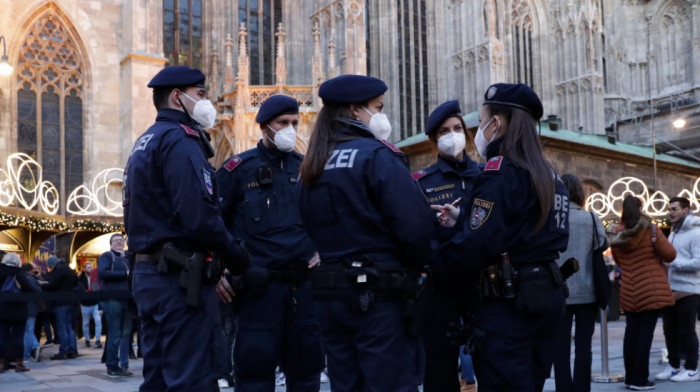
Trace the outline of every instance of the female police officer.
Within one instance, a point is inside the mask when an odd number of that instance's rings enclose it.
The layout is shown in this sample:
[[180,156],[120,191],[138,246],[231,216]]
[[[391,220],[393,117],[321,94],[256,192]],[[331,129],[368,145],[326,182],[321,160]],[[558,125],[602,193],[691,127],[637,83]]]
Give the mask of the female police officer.
[[[465,284],[451,277],[439,263],[431,266],[432,281],[429,301],[430,317],[426,319],[426,327],[424,339],[426,356],[425,378],[423,387],[425,392],[437,391],[444,392],[459,390],[457,358],[459,347],[451,344],[447,336],[449,323],[460,323],[460,318],[473,311],[473,305],[476,301],[475,284]],[[412,175],[417,180],[421,189],[430,203],[451,203],[460,199],[463,204],[469,199],[474,182],[480,171],[475,162],[470,159],[465,150],[466,142],[466,126],[461,116],[461,110],[457,99],[440,104],[430,115],[427,122],[425,132],[438,151],[437,163]],[[449,239],[450,230],[440,226],[435,216],[433,238],[438,241]]]
[[378,78],[356,75],[343,75],[327,81],[320,86],[319,95],[324,102],[311,137],[308,150],[300,168],[302,182],[301,199],[302,220],[321,257],[321,263],[312,274],[311,281],[321,329],[321,339],[327,356],[331,388],[335,391],[416,391],[419,383],[418,340],[415,334],[416,313],[412,301],[420,293],[419,270],[429,258],[430,221],[432,214],[425,199],[411,178],[401,152],[382,140],[388,137],[392,127],[382,112],[387,86]]
[[[472,196],[464,212],[446,205],[432,207],[438,210],[449,209],[440,222],[447,226],[457,225],[461,232],[442,245],[438,256],[453,273],[480,274],[480,301],[476,313],[476,322],[483,335],[479,343],[472,344],[475,369],[480,391],[505,390],[542,390],[544,381],[549,375],[553,358],[553,336],[564,305],[563,283],[554,259],[566,248],[568,239],[568,198],[565,188],[542,154],[535,127],[543,112],[542,104],[533,90],[525,84],[494,84],[487,90],[475,142],[479,154],[489,158],[484,170],[475,183]],[[464,255],[468,255],[468,262],[464,262]]]

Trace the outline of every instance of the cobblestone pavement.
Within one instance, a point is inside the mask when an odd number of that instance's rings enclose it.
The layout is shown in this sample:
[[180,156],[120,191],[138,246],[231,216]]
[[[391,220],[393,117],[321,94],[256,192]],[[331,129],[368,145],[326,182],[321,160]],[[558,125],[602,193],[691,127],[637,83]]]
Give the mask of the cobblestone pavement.
[[[141,359],[130,360],[130,370],[134,372],[134,377],[115,379],[107,378],[105,365],[100,362],[102,349],[84,348],[84,340],[78,340],[80,356],[73,360],[53,361],[48,358],[58,352],[58,346],[48,347],[42,350],[42,362],[29,361],[25,363],[32,370],[24,373],[15,373],[12,369],[0,375],[0,391],[5,392],[35,391],[48,390],[55,392],[136,392],[142,380],[141,373],[143,363]],[[618,321],[608,323],[609,345],[609,366],[610,374],[624,374],[622,354],[622,342],[625,324],[623,315]],[[650,372],[652,376],[664,368],[659,362],[664,344],[661,321],[659,318],[651,351]],[[656,390],[679,392],[700,391],[700,382],[680,383],[662,381],[657,383]],[[593,374],[601,373],[600,329],[598,324],[593,340]],[[623,383],[592,383],[591,391],[625,391]],[[545,391],[555,391],[554,381],[552,377],[545,383]],[[326,383],[321,386],[321,391],[330,391],[330,384]],[[282,392],[287,390],[283,387],[277,387],[275,392]],[[233,391],[232,387],[221,391]],[[700,324],[697,331],[700,333]]]

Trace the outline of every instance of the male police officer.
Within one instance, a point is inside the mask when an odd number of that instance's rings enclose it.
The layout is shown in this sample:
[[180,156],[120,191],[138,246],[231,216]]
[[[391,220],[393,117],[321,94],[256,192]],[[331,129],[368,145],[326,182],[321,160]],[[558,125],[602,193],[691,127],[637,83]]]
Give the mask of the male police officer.
[[219,278],[205,259],[206,251],[218,251],[227,262],[227,268],[242,272],[250,258],[228,232],[221,217],[217,190],[213,180],[214,170],[207,160],[213,153],[206,134],[200,127],[211,128],[217,112],[206,98],[205,77],[201,71],[184,66],[173,66],[161,70],[147,85],[153,89],[153,100],[158,112],[155,124],[135,141],[124,173],[123,196],[124,216],[129,248],[136,256],[133,278],[133,294],[140,314],[144,363],[144,381],[139,391],[213,391],[218,389],[213,368],[213,339],[216,332],[214,325],[219,316],[214,284]]
[[280,363],[285,373],[288,391],[318,391],[320,387],[319,377],[323,364],[318,325],[312,303],[309,282],[309,270],[319,262],[315,249],[303,227],[299,211],[296,188],[302,156],[294,151],[299,118],[297,100],[284,95],[276,95],[267,99],[261,106],[256,119],[263,137],[255,148],[231,157],[219,170],[216,177],[221,186],[224,219],[228,228],[235,236],[243,239],[252,256],[252,266],[243,277],[244,287],[240,292],[234,292],[223,278],[217,289],[223,299],[230,302],[230,295],[237,294],[237,329],[234,348],[235,388],[237,392],[273,392],[275,388],[275,368]]

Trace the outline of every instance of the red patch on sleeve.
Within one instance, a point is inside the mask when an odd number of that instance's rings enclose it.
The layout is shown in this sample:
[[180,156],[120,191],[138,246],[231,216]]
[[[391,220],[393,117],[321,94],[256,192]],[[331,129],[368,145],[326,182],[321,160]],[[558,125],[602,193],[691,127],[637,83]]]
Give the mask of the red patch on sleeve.
[[421,170],[412,174],[412,178],[415,180],[417,180],[423,177],[428,174],[425,171]]
[[403,152],[398,148],[385,140],[381,140],[381,142],[391,149],[393,152],[403,154]]
[[231,171],[236,167],[242,162],[241,158],[237,156],[233,156],[229,161],[224,164],[224,167],[229,171]]
[[199,133],[195,130],[183,124],[180,124],[180,125],[185,131],[188,135],[199,137]]
[[503,156],[499,156],[489,159],[484,169],[484,171],[499,171],[503,160]]

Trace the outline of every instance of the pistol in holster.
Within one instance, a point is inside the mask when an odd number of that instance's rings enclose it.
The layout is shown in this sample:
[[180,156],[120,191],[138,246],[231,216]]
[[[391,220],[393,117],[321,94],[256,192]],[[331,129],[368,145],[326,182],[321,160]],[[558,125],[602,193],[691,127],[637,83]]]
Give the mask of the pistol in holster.
[[163,247],[158,269],[159,273],[166,273],[172,269],[173,265],[180,269],[180,285],[186,292],[186,305],[194,307],[199,307],[201,303],[201,288],[204,276],[205,253],[196,252],[189,256],[184,254],[171,244],[165,244]]

